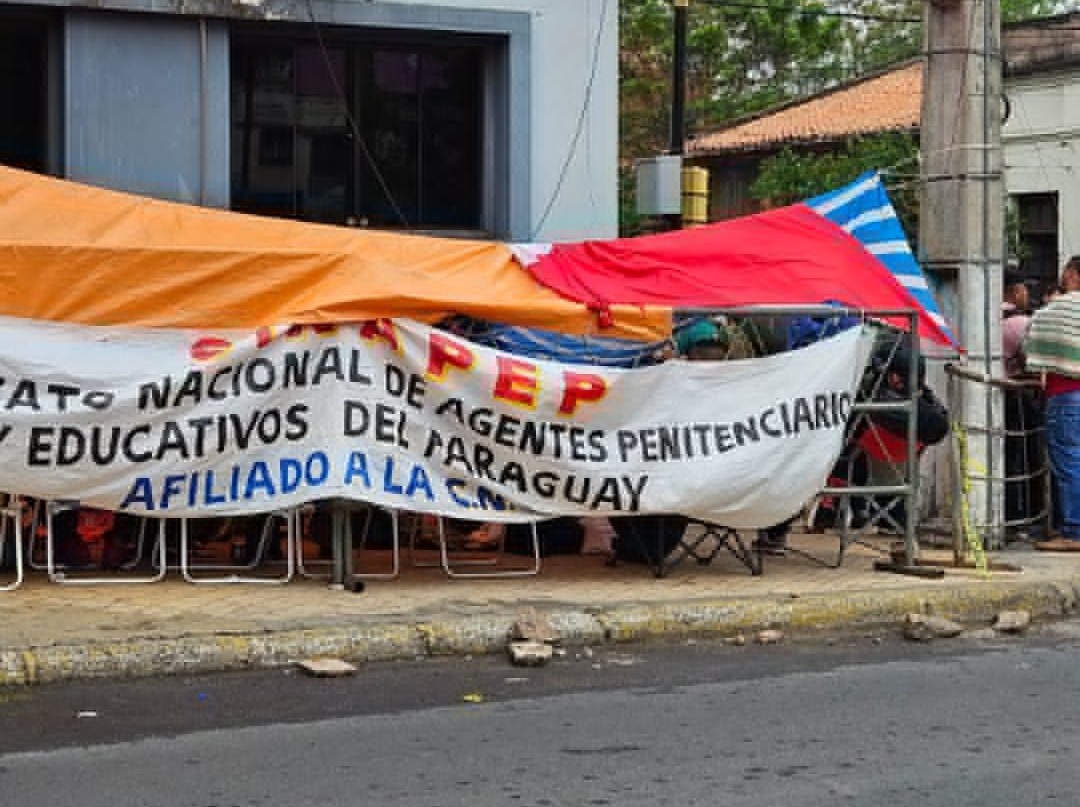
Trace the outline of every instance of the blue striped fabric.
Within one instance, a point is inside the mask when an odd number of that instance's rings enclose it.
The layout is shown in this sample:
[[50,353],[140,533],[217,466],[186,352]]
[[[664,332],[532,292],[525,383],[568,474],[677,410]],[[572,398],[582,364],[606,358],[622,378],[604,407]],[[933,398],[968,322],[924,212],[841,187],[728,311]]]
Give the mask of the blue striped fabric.
[[867,172],[846,186],[805,201],[810,208],[839,226],[862,243],[864,247],[889,269],[898,280],[915,298],[926,312],[956,344],[955,336],[946,321],[913,254],[900,222],[877,172]]
[[617,367],[634,367],[650,361],[654,353],[662,347],[664,343],[649,343],[610,337],[582,336],[572,336],[540,329],[491,323],[480,333],[472,337],[474,341],[520,355],[569,363]]

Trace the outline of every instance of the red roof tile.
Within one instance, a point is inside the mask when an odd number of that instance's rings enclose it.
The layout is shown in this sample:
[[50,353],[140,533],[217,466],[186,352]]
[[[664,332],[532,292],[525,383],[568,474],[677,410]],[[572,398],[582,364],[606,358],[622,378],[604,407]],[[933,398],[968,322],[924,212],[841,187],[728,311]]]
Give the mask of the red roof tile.
[[790,103],[696,138],[687,143],[686,152],[691,155],[704,155],[710,153],[767,149],[789,144],[801,144],[837,140],[848,136],[895,131],[913,131],[919,127],[922,89],[922,62],[915,61],[875,75],[858,79],[806,99]]

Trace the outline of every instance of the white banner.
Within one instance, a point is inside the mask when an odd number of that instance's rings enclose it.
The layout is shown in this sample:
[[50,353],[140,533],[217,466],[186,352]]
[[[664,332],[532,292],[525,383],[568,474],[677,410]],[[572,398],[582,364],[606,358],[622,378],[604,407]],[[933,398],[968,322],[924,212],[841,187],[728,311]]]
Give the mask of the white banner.
[[726,362],[672,362],[628,371],[530,360],[473,344],[418,323],[382,320],[332,328],[285,328],[211,333],[91,327],[0,319],[0,490],[159,517],[238,514],[277,509],[316,499],[343,497],[403,509],[485,520],[518,521],[553,515],[678,513],[738,528],[769,526],[790,516],[821,487],[841,448],[843,431],[870,344],[860,328],[797,351],[761,359]]

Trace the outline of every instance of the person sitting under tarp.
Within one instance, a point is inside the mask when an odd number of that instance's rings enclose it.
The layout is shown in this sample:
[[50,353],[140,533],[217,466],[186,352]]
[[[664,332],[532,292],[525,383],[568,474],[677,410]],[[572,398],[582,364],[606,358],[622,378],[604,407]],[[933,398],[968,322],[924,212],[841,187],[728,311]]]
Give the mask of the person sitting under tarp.
[[[861,318],[850,315],[840,313],[829,316],[802,315],[770,317],[768,323],[770,327],[762,333],[771,336],[772,352],[783,350],[796,350],[813,344],[861,324]],[[794,516],[788,520],[760,530],[752,547],[760,554],[782,556],[787,552],[787,540],[796,517]],[[758,340],[763,344],[770,344],[763,335]],[[782,348],[778,345],[782,338],[785,342]]]
[[[741,317],[726,317],[720,322],[710,319],[696,319],[675,332],[675,344],[680,354],[689,360],[720,360],[764,356],[802,348],[861,324],[861,318],[842,313],[827,316],[794,314],[749,315]],[[759,530],[753,547],[759,554],[781,556],[786,553],[788,536],[795,517]],[[674,547],[681,538],[681,531],[669,529],[666,540]]]
[[[665,560],[680,543],[690,520],[680,515],[649,514],[645,515],[611,517],[609,520],[614,532],[610,562],[643,563],[659,571],[663,568]],[[732,340],[729,331],[712,319],[696,318],[682,324],[674,332],[671,342],[657,354],[657,360],[664,361],[681,356],[688,360],[723,360],[728,358]]]
[[[749,312],[746,316],[697,317],[681,322],[675,330],[667,358],[678,356],[690,361],[717,361],[743,359],[783,352],[808,345],[858,324],[859,318],[841,316],[821,318],[783,315],[755,315]],[[690,520],[677,514],[611,518],[615,531],[614,558],[623,561],[645,563],[659,569],[668,555],[681,544]],[[753,547],[759,554],[784,555],[793,518],[759,529]]]
[[[97,567],[109,570],[119,569],[134,558],[139,523],[135,516],[87,506],[75,505],[58,509],[53,518],[53,525],[55,560],[59,565],[72,568]],[[45,525],[41,524],[38,529],[45,530]]]
[[727,317],[711,318],[695,317],[677,324],[667,348],[659,353],[658,359],[664,361],[678,357],[690,360],[732,360],[750,358],[783,349],[782,343],[777,349],[772,344],[768,326],[755,319],[746,318],[734,320]]
[[[874,412],[856,417],[851,424],[846,446],[830,477],[830,485],[866,485],[872,480],[877,484],[901,484],[904,480],[903,466],[907,450],[908,414],[900,410]],[[910,387],[912,353],[909,334],[884,330],[879,337],[860,388],[860,399],[883,402],[901,402],[911,398]],[[920,355],[916,376],[916,449],[919,454],[928,446],[940,443],[949,433],[949,415],[945,406],[927,384],[925,360]],[[903,531],[907,518],[904,496],[852,496],[850,526],[857,528],[872,523],[886,531]],[[835,500],[825,499],[816,508],[812,525],[814,529],[832,528],[838,524]]]

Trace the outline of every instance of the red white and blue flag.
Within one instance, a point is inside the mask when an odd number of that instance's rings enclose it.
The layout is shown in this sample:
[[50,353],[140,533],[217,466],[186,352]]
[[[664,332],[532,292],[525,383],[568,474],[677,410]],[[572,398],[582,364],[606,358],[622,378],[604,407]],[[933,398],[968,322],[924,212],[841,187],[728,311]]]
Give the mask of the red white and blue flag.
[[[730,308],[774,305],[803,306],[837,303],[873,314],[883,311],[914,310],[919,313],[918,332],[933,344],[953,350],[958,346],[911,252],[893,208],[876,174],[869,174],[832,193],[797,204],[718,223],[655,235],[550,246],[523,245],[516,252],[539,282],[602,313],[617,303],[681,308]],[[903,327],[905,317],[880,317]]]
[[912,295],[923,309],[954,343],[955,338],[912,251],[896,211],[889,198],[878,172],[866,172],[849,185],[807,200],[806,204],[819,214],[835,223],[858,240],[866,250],[876,257]]

